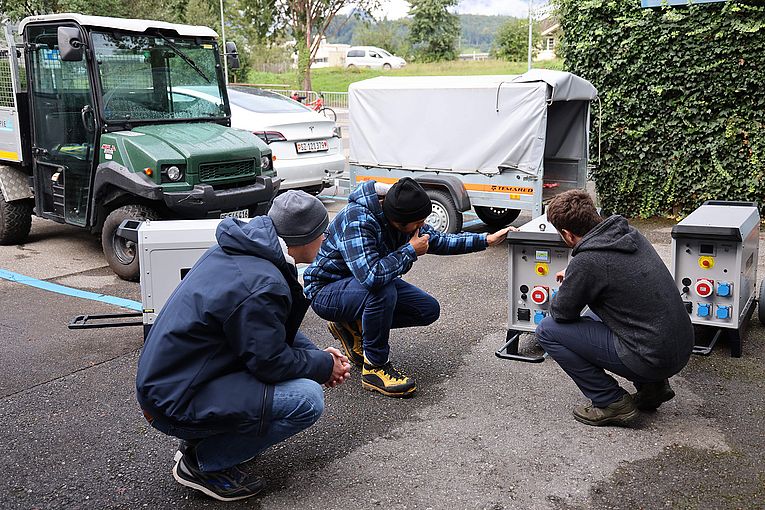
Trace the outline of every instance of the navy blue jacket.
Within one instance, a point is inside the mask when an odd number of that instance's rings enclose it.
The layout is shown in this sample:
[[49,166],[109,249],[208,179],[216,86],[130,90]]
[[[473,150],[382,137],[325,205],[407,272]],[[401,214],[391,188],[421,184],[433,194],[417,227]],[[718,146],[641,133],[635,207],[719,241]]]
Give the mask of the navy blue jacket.
[[136,384],[138,401],[150,414],[163,416],[178,425],[234,426],[244,429],[262,429],[269,419],[268,414],[273,396],[273,383],[299,378],[309,378],[321,384],[329,381],[333,366],[332,356],[313,345],[298,329],[309,305],[298,282],[295,268],[286,261],[271,219],[262,215],[246,223],[232,219],[221,221],[216,233],[218,244],[207,251],[186,276],[162,309],[147,338],[139,361]]

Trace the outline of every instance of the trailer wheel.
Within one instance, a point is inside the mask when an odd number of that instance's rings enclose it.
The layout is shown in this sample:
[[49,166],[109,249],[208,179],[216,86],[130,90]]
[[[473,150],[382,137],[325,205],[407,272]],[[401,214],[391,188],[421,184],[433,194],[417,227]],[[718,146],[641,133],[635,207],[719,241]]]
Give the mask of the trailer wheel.
[[450,233],[455,233],[461,231],[463,220],[462,214],[457,209],[450,195],[443,191],[432,189],[427,189],[426,191],[431,200],[432,206],[432,212],[425,222],[439,232]]
[[6,202],[1,193],[0,195],[0,245],[12,245],[19,244],[25,241],[31,229],[32,205],[31,200],[24,199],[10,202]]
[[109,266],[121,279],[131,281],[138,281],[140,277],[139,261],[137,245],[133,242],[116,235],[117,229],[122,222],[127,219],[143,220],[148,219],[154,220],[159,218],[159,214],[154,210],[146,206],[132,204],[117,208],[106,217],[101,234],[102,249]]
[[478,217],[488,226],[494,228],[501,228],[506,226],[513,222],[520,214],[520,210],[491,207],[475,206],[475,211]]
[[760,284],[759,298],[758,303],[758,318],[761,324],[765,325],[765,279]]

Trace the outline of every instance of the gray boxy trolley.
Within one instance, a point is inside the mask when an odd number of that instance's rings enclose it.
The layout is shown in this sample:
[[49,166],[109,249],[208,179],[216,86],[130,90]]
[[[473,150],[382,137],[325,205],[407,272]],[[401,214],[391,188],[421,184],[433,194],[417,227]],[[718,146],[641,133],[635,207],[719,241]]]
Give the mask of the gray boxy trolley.
[[[742,353],[742,340],[756,304],[756,290],[760,219],[757,204],[749,202],[708,201],[672,228],[672,273],[693,324],[707,328],[696,328],[697,338],[693,353],[708,355],[722,334],[726,331],[732,357],[740,357]],[[710,341],[699,343],[699,338],[711,328],[715,328]]]
[[550,301],[557,291],[559,285],[554,275],[567,267],[572,252],[557,231],[547,220],[546,215],[542,215],[525,224],[516,232],[509,232],[507,238],[509,253],[508,259],[509,267],[508,292],[509,307],[507,342],[495,353],[497,357],[518,361],[533,362],[543,362],[546,355],[536,356],[528,356],[517,353],[520,335],[525,332],[534,332],[538,323],[549,314]]

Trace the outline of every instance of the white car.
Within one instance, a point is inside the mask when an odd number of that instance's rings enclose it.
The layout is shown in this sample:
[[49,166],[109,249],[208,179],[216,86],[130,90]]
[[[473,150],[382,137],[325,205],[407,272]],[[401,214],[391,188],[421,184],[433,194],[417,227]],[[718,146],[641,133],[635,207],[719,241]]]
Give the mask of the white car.
[[377,47],[365,46],[356,46],[350,48],[346,55],[345,68],[363,67],[381,69],[396,69],[404,67],[407,62],[403,59],[393,55],[385,50]]
[[[271,147],[275,171],[282,180],[280,190],[298,189],[317,194],[327,187],[334,185],[335,179],[341,176],[346,165],[340,130],[332,120],[293,100],[275,93],[252,87],[228,86],[228,92],[231,108],[231,127],[251,131]],[[174,94],[187,94],[192,97],[217,102],[213,95],[207,98],[202,86],[193,88],[174,89]]]

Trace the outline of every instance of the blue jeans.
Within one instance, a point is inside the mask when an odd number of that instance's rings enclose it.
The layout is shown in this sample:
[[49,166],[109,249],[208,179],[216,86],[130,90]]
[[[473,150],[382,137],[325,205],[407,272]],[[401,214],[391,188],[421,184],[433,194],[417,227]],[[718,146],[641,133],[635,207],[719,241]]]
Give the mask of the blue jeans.
[[392,328],[399,328],[430,325],[440,317],[440,306],[437,300],[417,287],[397,278],[382,288],[371,290],[364,287],[352,276],[324,286],[312,300],[312,309],[323,319],[335,322],[351,322],[361,319],[364,355],[370,364],[377,365],[385,364],[389,357],[389,333]]
[[573,380],[585,396],[592,401],[594,406],[603,408],[620,399],[627,393],[606,370],[626,378],[634,384],[638,390],[645,383],[652,382],[638,376],[622,363],[615,349],[616,336],[594,313],[590,312],[577,321],[568,323],[560,323],[547,316],[536,328],[536,339],[545,350]]
[[192,431],[184,431],[178,428],[168,429],[161,419],[155,419],[152,425],[159,430],[185,439],[195,447],[198,464],[203,471],[217,471],[232,467],[251,459],[271,446],[283,441],[314,424],[320,417],[324,409],[324,394],[321,385],[310,379],[302,378],[275,384],[270,417],[270,425],[263,435],[258,435],[257,431],[246,433],[235,432],[229,429],[217,430],[213,427],[206,429],[196,429]]

